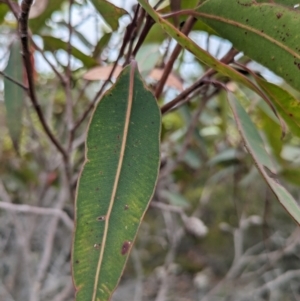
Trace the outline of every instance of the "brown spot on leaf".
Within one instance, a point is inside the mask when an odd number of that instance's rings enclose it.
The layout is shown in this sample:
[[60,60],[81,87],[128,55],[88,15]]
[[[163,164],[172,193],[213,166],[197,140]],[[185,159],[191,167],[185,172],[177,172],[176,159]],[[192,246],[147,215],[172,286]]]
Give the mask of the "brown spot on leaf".
[[276,16],[279,20],[281,18],[283,14],[281,13],[277,13]]
[[131,242],[129,241],[125,241],[122,246],[121,253],[123,255],[127,254],[130,248],[131,244]]
[[94,244],[94,248],[97,249],[101,248],[100,247],[100,244]]
[[124,207],[124,210],[128,210],[129,208],[128,204],[127,206],[126,204]]
[[104,221],[106,218],[105,214],[104,216],[101,216],[97,217],[97,221]]

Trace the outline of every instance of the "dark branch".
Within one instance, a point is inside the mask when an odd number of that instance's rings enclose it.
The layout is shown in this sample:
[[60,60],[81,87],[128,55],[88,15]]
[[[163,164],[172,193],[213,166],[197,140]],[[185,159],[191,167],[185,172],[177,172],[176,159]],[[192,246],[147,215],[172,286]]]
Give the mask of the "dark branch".
[[22,47],[22,51],[23,61],[26,71],[28,82],[28,90],[30,98],[34,108],[36,111],[39,119],[46,133],[58,150],[63,156],[65,161],[68,161],[68,156],[66,152],[62,146],[59,142],[55,137],[47,124],[40,106],[38,102],[35,90],[33,71],[33,67],[31,63],[30,57],[29,44],[28,39],[29,41],[28,24],[28,19],[31,6],[32,6],[33,0],[23,0],[21,4],[21,10],[20,14],[18,18],[19,24],[19,29]]

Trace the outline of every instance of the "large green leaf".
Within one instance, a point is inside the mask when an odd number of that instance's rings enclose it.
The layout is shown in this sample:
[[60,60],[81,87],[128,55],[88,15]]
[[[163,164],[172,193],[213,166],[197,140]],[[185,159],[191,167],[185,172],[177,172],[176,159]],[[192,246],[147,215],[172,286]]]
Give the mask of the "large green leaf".
[[96,108],[90,123],[86,145],[86,160],[78,183],[76,205],[76,226],[73,250],[73,268],[74,282],[77,290],[76,301],[108,301],[117,285],[125,265],[129,252],[146,209],[153,193],[158,173],[160,159],[159,146],[161,119],[160,110],[153,95],[146,89],[139,74],[133,66],[124,69],[115,85],[105,95]]
[[[42,36],[44,44],[44,50],[52,51],[52,52],[56,51],[60,49],[67,51],[68,47],[68,44],[60,39],[55,37],[49,36],[44,36],[46,35]],[[76,48],[72,46],[72,49],[71,54],[82,62],[86,68],[90,68],[95,66],[98,65],[97,61],[93,58],[85,54]]]
[[[10,80],[4,77],[4,99],[6,110],[6,123],[8,127],[11,138],[16,149],[18,149],[18,145],[22,127],[22,110],[23,106],[24,90],[19,86]],[[21,47],[19,41],[15,41],[12,45],[10,51],[10,55],[7,66],[4,72],[7,76],[20,83],[24,82],[23,81],[23,64],[21,54]]]
[[121,8],[116,6],[108,1],[104,0],[90,0],[93,4],[97,10],[104,19],[111,27],[113,31],[117,30],[119,26],[119,25],[118,21],[120,17],[127,13],[125,10]]
[[234,115],[240,133],[244,140],[246,147],[253,159],[258,169],[269,186],[280,202],[287,211],[295,220],[300,225],[300,208],[299,206],[289,192],[280,184],[276,178],[275,170],[270,156],[265,149],[263,141],[254,125],[249,116],[245,111],[238,101],[233,95],[229,95],[228,99]]
[[236,48],[244,52],[246,55],[269,68],[277,74],[284,78],[287,82],[300,91],[300,33],[299,29],[300,19],[300,15],[298,11],[280,5],[269,3],[256,3],[250,0],[208,0],[198,7],[197,14],[200,19],[215,30],[223,37],[231,41]]
[[242,83],[265,99],[267,98],[263,92],[252,82],[246,77],[233,68],[221,62],[216,59],[206,51],[199,47],[198,45],[185,35],[174,27],[174,26],[164,19],[150,6],[146,0],[137,0],[141,5],[160,27],[179,43],[183,47],[191,52],[202,62],[208,66],[214,69],[220,73],[231,78],[231,79]]

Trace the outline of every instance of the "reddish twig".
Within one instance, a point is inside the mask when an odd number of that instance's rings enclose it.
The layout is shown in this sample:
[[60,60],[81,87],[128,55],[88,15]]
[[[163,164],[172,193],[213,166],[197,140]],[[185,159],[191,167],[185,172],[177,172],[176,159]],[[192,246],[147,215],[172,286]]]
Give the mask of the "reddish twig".
[[[167,79],[172,70],[173,66],[174,63],[182,49],[181,45],[177,44],[170,58],[165,67],[164,72],[160,80],[157,85],[155,92],[155,98],[159,98],[162,92],[165,85]],[[182,29],[183,34],[188,34],[192,28],[196,20],[194,17],[189,17],[185,23]]]
[[[175,98],[171,101],[164,105],[161,109],[162,114],[166,113],[175,107],[180,103],[184,101],[189,95],[197,90],[206,83],[203,81],[205,80],[217,73],[214,69],[208,69],[195,83],[181,93]],[[238,52],[235,48],[231,48],[223,57],[220,61],[223,63],[229,64],[233,59]]]

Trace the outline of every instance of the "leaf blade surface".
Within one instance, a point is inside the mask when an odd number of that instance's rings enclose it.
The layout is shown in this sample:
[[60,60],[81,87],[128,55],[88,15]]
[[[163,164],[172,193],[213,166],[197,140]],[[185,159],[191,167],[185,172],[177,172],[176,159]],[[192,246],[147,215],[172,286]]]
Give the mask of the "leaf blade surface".
[[204,22],[213,29],[221,36],[231,41],[238,50],[243,51],[246,55],[267,67],[283,78],[296,89],[300,90],[300,34],[299,30],[300,16],[299,11],[284,6],[271,3],[256,3],[250,0],[230,0],[226,1],[216,0],[208,0],[197,8],[198,18]]
[[107,92],[96,108],[89,127],[86,149],[86,162],[81,174],[77,192],[76,211],[76,228],[73,249],[73,270],[74,282],[77,290],[76,301],[82,301],[109,300],[120,278],[132,244],[143,216],[153,193],[158,173],[160,159],[159,150],[160,126],[160,111],[152,93],[146,90],[138,73],[127,67],[121,74],[115,86]]

